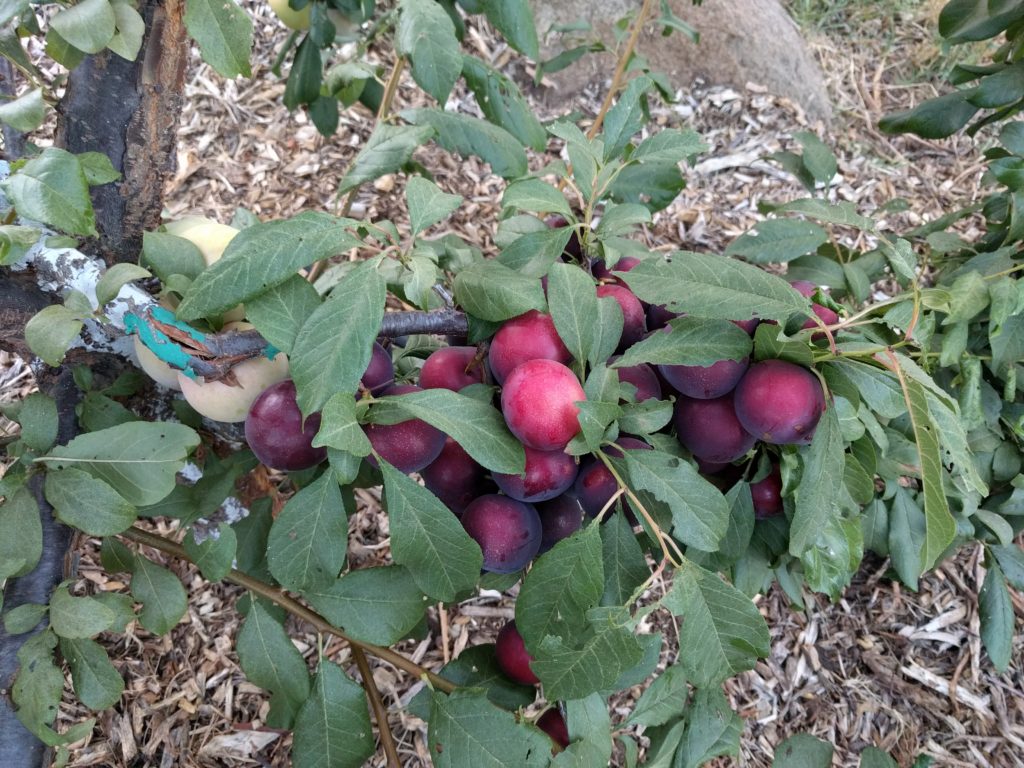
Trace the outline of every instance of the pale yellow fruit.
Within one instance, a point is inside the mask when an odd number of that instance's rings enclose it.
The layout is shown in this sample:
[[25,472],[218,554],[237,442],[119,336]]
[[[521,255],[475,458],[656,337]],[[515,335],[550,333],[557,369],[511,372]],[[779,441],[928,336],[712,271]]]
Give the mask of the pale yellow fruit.
[[310,26],[311,4],[308,4],[298,11],[292,9],[289,5],[288,0],[269,0],[269,4],[271,8],[285,26],[291,29],[299,31],[307,30]]
[[[201,216],[186,216],[180,219],[165,224],[165,228],[168,233],[190,241],[200,250],[207,267],[220,260],[230,241],[241,231],[235,228]],[[244,307],[240,305],[224,313],[223,320],[229,322],[241,320],[244,316]]]
[[133,339],[135,352],[139,363],[139,367],[151,378],[159,384],[174,390],[182,390],[178,380],[178,372],[159,358],[143,344],[139,336],[135,335]]
[[[177,373],[177,379],[186,401],[200,414],[214,421],[227,422],[240,422],[244,421],[253,402],[268,387],[289,377],[288,359],[284,353],[278,353],[272,361],[263,356],[243,362],[232,369],[239,386],[231,386],[219,381],[203,382],[189,378],[182,373]],[[253,328],[252,324],[235,322],[225,325],[225,330]]]

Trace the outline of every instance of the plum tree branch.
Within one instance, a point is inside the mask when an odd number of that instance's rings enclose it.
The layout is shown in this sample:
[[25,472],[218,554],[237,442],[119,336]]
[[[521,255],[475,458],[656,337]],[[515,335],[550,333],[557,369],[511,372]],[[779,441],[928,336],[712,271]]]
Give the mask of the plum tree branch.
[[[416,677],[424,679],[434,687],[449,694],[458,687],[448,680],[430,671],[391,649],[355,640],[333,625],[325,618],[288,595],[282,590],[233,568],[224,579],[245,588],[251,592],[272,602],[314,627],[318,632],[329,634],[381,659]],[[125,538],[161,551],[177,558],[192,562],[182,546],[161,536],[133,526],[120,534]]]
[[387,717],[387,712],[383,704],[380,693],[374,680],[365,652],[358,645],[351,645],[352,654],[363,680],[363,685],[371,704],[377,724],[382,746],[388,759],[389,768],[401,768],[401,763]]

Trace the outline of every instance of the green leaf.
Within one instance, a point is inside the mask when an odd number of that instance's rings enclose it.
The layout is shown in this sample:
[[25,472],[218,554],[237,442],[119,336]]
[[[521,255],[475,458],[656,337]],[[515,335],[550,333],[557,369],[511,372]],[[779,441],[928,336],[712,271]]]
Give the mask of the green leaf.
[[205,262],[199,249],[192,241],[164,232],[143,232],[143,247],[140,261],[149,268],[165,283],[172,275],[182,275],[190,279],[197,277],[205,268]]
[[436,133],[431,125],[397,126],[379,122],[367,141],[355,158],[351,167],[340,183],[338,194],[342,195],[366,182],[397,171],[409,162],[415,149],[430,139]]
[[409,179],[406,189],[406,195],[410,218],[411,231],[413,235],[419,234],[434,224],[443,220],[458,208],[464,199],[459,195],[444,193],[434,182],[419,176],[415,176]]
[[0,225],[0,266],[9,266],[21,260],[32,246],[40,239],[41,232],[37,228],[17,225]]
[[1006,579],[1015,589],[1024,590],[1024,553],[1017,545],[992,545],[989,549],[995,557]]
[[568,220],[573,219],[573,213],[564,195],[556,188],[538,178],[527,178],[509,184],[502,197],[502,206],[540,213],[554,213],[561,214]]
[[892,372],[852,359],[829,360],[823,371],[831,389],[836,389],[844,382],[852,392],[856,392],[873,411],[885,419],[893,419],[906,412],[906,402],[901,390],[898,378]]
[[523,472],[525,467],[525,454],[522,444],[511,435],[500,412],[489,403],[445,389],[429,389],[397,396],[377,398],[370,410],[371,420],[377,423],[392,424],[412,419],[420,419],[435,427],[456,441],[475,461],[493,472],[516,474]]
[[61,653],[70,668],[75,692],[81,702],[92,710],[102,710],[114,706],[119,700],[124,690],[124,681],[111,662],[105,649],[94,640],[62,638],[60,642]]
[[128,624],[136,619],[133,599],[126,594],[111,592],[100,592],[93,595],[94,599],[113,612],[114,618],[108,630],[117,633],[123,633]]
[[602,136],[604,141],[604,158],[606,162],[621,155],[633,136],[641,129],[646,120],[644,105],[644,97],[653,85],[652,79],[644,74],[631,80],[615,104],[606,115]]
[[785,263],[804,255],[814,253],[820,245],[828,242],[828,233],[821,227],[814,223],[795,219],[771,219],[757,223],[753,230],[742,235],[731,243],[726,250],[726,256],[741,256],[753,263],[761,264],[774,263]]
[[481,0],[483,12],[489,20],[513,48],[534,61],[540,59],[539,45],[533,13],[527,0]]
[[[462,688],[476,688],[485,689],[489,700],[494,704],[505,709],[513,711],[532,704],[536,697],[536,687],[516,683],[508,679],[497,663],[494,644],[481,644],[464,649],[457,658],[439,670],[439,675]],[[425,689],[410,702],[409,711],[425,720],[429,717],[429,689]]]
[[462,59],[459,42],[451,19],[440,5],[430,0],[401,0],[400,13],[395,36],[395,48],[400,55],[407,57],[411,65],[413,78],[420,87],[442,104],[446,101],[462,70]]
[[594,631],[577,650],[570,646],[561,638],[550,636],[546,638],[535,655],[531,667],[543,683],[545,695],[551,700],[584,698],[595,692],[611,689],[622,674],[640,662],[643,657],[643,650],[635,635],[626,628],[613,623],[602,617],[594,627]]
[[313,313],[322,303],[319,295],[313,285],[300,275],[293,275],[280,285],[245,302],[245,312],[247,320],[251,322],[266,340],[286,354],[291,354],[296,338]]
[[531,309],[544,310],[546,305],[543,289],[539,280],[525,276],[492,260],[476,263],[458,273],[455,278],[454,285],[456,303],[468,313],[483,320],[498,322],[523,314]]
[[571,744],[551,762],[553,767],[560,768],[589,768],[593,766],[608,765],[613,749],[611,720],[605,698],[596,692],[585,698],[566,702],[566,717]]
[[673,407],[670,401],[650,398],[645,401],[637,403],[625,403],[621,405],[622,412],[617,421],[620,432],[633,435],[647,435],[657,432],[667,425],[673,416]]
[[100,307],[104,306],[116,297],[124,285],[130,282],[152,276],[149,271],[137,265],[129,263],[118,263],[107,269],[98,282],[96,288],[97,300]]
[[926,522],[924,513],[909,491],[899,487],[892,501],[889,516],[888,547],[893,566],[902,581],[912,589],[916,591],[918,587],[918,579],[923,570],[921,555],[924,546]]
[[187,0],[184,21],[189,34],[199,46],[203,60],[224,78],[251,77],[251,70],[249,58],[253,45],[253,25],[248,13],[231,0]]
[[547,134],[528,102],[514,81],[477,58],[469,55],[464,55],[462,73],[467,85],[473,93],[479,107],[488,121],[505,129],[524,145],[536,151],[542,151],[546,144]]
[[837,172],[837,161],[831,149],[814,133],[807,131],[798,131],[792,135],[803,147],[802,163],[817,182],[827,185],[835,176]]
[[513,241],[504,246],[496,258],[497,262],[506,266],[523,276],[540,278],[548,274],[552,266],[560,259],[573,232],[570,226],[551,229],[545,228],[541,230],[523,233]]
[[117,539],[108,537],[102,540],[100,555],[103,568],[112,573],[120,573],[129,572],[134,569],[136,557],[131,550]]
[[157,635],[167,634],[183,617],[188,607],[186,591],[177,576],[143,556],[137,556],[134,561],[131,591],[136,601],[142,603],[142,609],[139,615],[139,622],[144,628]]
[[795,511],[790,532],[789,553],[798,558],[810,547],[821,530],[839,515],[838,501],[843,480],[844,446],[835,407],[826,408],[817,426],[810,447],[804,450],[804,465],[801,480],[796,490]]
[[1000,673],[1006,672],[1011,659],[1015,620],[1014,609],[1002,570],[994,563],[990,563],[982,588],[979,594],[979,611],[982,641],[996,670]]
[[617,512],[599,527],[601,535],[604,578],[604,591],[600,601],[603,606],[626,605],[633,593],[651,574],[643,552],[630,524],[622,512]]
[[59,446],[38,461],[45,462],[50,469],[79,468],[107,483],[131,505],[144,506],[157,503],[174,490],[176,473],[181,469],[188,455],[199,444],[199,437],[195,431],[181,424],[166,422],[140,422],[128,423],[97,432],[80,435],[65,446]]
[[[612,184],[610,191],[612,199],[618,202],[638,203],[647,207],[652,213],[662,210],[671,204],[686,185],[686,181],[675,162],[651,162],[630,164],[623,168]],[[574,173],[579,174],[574,161]]]
[[652,219],[651,213],[647,207],[636,203],[608,203],[594,233],[599,241],[605,242],[606,252],[610,248],[610,244],[617,238],[630,234],[641,224],[651,223]]
[[336,665],[322,659],[310,696],[302,705],[295,718],[294,739],[292,754],[295,768],[360,768],[375,752],[375,742],[364,691],[361,686],[353,681]]
[[25,445],[35,451],[47,451],[57,439],[58,421],[56,403],[52,398],[40,392],[34,392],[25,397],[20,403],[16,414],[7,413],[8,417],[13,417],[21,427],[21,439]]
[[[56,30],[52,27],[46,31],[45,44],[45,51],[52,59],[66,68],[71,69],[75,68],[85,59],[85,54],[64,40]],[[19,43],[14,50],[23,52]]]
[[822,223],[831,223],[851,227],[865,231],[874,232],[877,228],[876,222],[871,218],[857,213],[856,204],[850,201],[841,201],[833,203],[817,198],[798,198],[775,208],[776,213],[787,212],[802,213]]
[[834,746],[807,734],[799,733],[788,738],[780,744],[775,753],[772,763],[773,768],[831,768]]
[[879,748],[871,746],[866,748],[861,752],[860,759],[860,768],[899,768],[898,764],[889,755]]
[[289,73],[283,98],[283,102],[289,110],[295,110],[300,104],[309,104],[317,100],[320,95],[323,72],[323,64],[319,47],[310,35],[306,35],[296,50],[291,69]]
[[671,509],[674,537],[694,548],[709,552],[717,551],[720,542],[728,527],[729,506],[721,492],[699,474],[693,466],[684,460],[659,451],[629,450],[624,452],[631,486],[648,491]]
[[518,140],[506,130],[478,118],[459,113],[445,111],[437,108],[405,109],[400,116],[417,126],[432,126],[435,132],[435,139],[446,151],[458,153],[463,156],[476,155],[489,164],[493,173],[504,178],[514,178],[524,175],[528,169],[526,155]]
[[513,714],[492,705],[482,690],[458,690],[447,696],[439,692],[432,693],[429,723],[428,746],[435,768],[463,768],[468,765],[477,768],[542,768],[548,765],[551,757],[551,740],[538,729],[517,724]]
[[624,323],[624,317],[620,306],[615,298],[611,296],[606,296],[598,299],[598,313],[596,317],[597,330],[595,334],[595,342],[590,356],[593,361],[603,361],[608,359],[615,351],[621,339]]
[[268,564],[275,579],[285,588],[293,591],[320,590],[332,584],[345,563],[348,527],[340,489],[331,472],[325,472],[318,479],[302,488],[287,503],[274,522],[269,535],[267,549]]
[[48,611],[48,606],[34,603],[25,603],[9,610],[3,617],[4,630],[10,635],[23,634],[29,632],[39,624]]
[[17,652],[19,670],[11,690],[11,696],[15,706],[15,714],[26,728],[46,743],[59,741],[59,737],[50,728],[56,718],[64,685],[64,675],[54,662],[53,651],[58,641],[53,631],[48,630],[28,638]]
[[313,447],[329,447],[361,457],[369,455],[373,449],[364,431],[356,419],[356,400],[350,393],[342,392],[331,397],[323,409],[320,429],[312,442]]
[[672,768],[697,768],[717,756],[738,754],[740,736],[745,721],[734,712],[720,689],[698,689],[692,703],[685,730]]
[[660,675],[653,682],[641,696],[626,723],[651,727],[665,724],[685,711],[689,696],[689,687],[683,668],[677,664],[669,667]]
[[716,685],[727,678],[753,668],[759,658],[768,656],[770,639],[764,619],[749,598],[714,574],[687,561],[682,568],[677,569],[672,588],[663,601],[666,608],[684,619],[680,634],[680,647],[689,651],[681,656],[680,662],[694,685],[700,688]]
[[225,523],[219,523],[217,537],[209,536],[201,543],[196,543],[194,535],[194,529],[190,529],[184,541],[184,546],[189,558],[198,567],[205,578],[210,581],[215,582],[224,578],[230,571],[236,555],[237,541],[234,530]]
[[584,529],[559,542],[549,551],[536,560],[525,579],[516,603],[516,625],[528,649],[536,653],[546,636],[575,637],[586,625],[586,612],[599,603],[604,586],[604,579],[601,536],[598,525],[589,525]]
[[558,334],[575,360],[589,360],[593,366],[603,361],[593,359],[595,344],[595,318],[598,313],[598,302],[593,279],[583,270],[576,265],[555,263],[549,272],[548,293],[550,313]]
[[137,519],[137,510],[104,481],[95,478],[83,470],[71,467],[66,469],[47,472],[45,484],[45,494],[60,520],[93,536],[107,536],[119,533],[130,527]]
[[863,556],[863,535],[859,521],[837,518],[828,519],[814,538],[809,546],[801,555],[804,571],[805,582],[812,590],[828,594],[833,600],[837,600],[859,566]]
[[241,231],[228,244],[221,258],[197,277],[176,310],[178,319],[193,320],[207,315],[220,314],[289,280],[301,268],[359,246],[361,242],[347,231],[355,222],[318,212],[308,211],[292,218],[256,224]]
[[422,591],[436,600],[451,601],[460,593],[473,588],[479,579],[483,558],[479,545],[471,538],[451,511],[422,486],[384,461],[380,461],[390,522],[392,555],[395,562],[407,568]]
[[670,321],[665,331],[654,333],[627,349],[620,358],[611,365],[615,368],[628,367],[643,363],[697,366],[707,367],[722,360],[741,360],[751,354],[752,342],[749,334],[728,320],[711,320],[694,317],[680,317]]
[[236,648],[241,668],[248,680],[271,692],[271,708],[267,723],[271,728],[290,728],[298,713],[310,695],[310,676],[305,662],[279,621],[274,618],[258,600],[253,600],[236,641]]
[[25,339],[30,349],[51,367],[60,365],[68,349],[78,337],[83,325],[77,314],[63,306],[53,305],[41,310],[32,317],[25,326]]
[[94,54],[104,50],[115,34],[116,17],[109,0],[83,0],[74,5],[61,10],[51,19],[50,24],[67,42],[85,53]]
[[946,138],[957,132],[971,119],[979,109],[968,101],[969,91],[957,91],[945,95],[927,100],[912,109],[885,116],[879,121],[878,126],[884,133],[913,133],[923,138],[930,139]]
[[33,494],[23,486],[13,491],[6,491],[6,499],[0,506],[0,579],[24,575],[34,568],[42,553],[42,529],[39,509]]
[[80,163],[74,155],[64,150],[51,147],[29,161],[1,185],[19,214],[25,218],[47,224],[70,234],[96,236],[95,217],[84,172]]
[[142,17],[134,7],[125,0],[112,0],[112,7],[114,11],[117,31],[107,46],[110,50],[128,61],[135,61],[141,48],[145,32],[145,23]]
[[422,619],[429,604],[408,570],[400,566],[383,566],[351,571],[326,588],[306,589],[303,595],[317,611],[355,640],[383,646],[391,646],[408,636]]
[[1020,6],[1014,2],[1004,2],[997,0],[954,0],[945,4],[939,16],[938,27],[940,35],[950,43],[955,44],[970,41],[986,40],[997,35],[1020,17]]
[[46,105],[43,99],[42,90],[38,88],[28,91],[17,98],[0,105],[0,121],[10,126],[15,130],[22,133],[29,133],[35,130],[44,122],[46,115]]
[[631,156],[631,160],[649,163],[677,163],[691,159],[697,155],[708,151],[709,146],[695,130],[664,129],[642,141]]
[[372,262],[366,262],[347,275],[334,289],[327,300],[314,311],[298,333],[290,360],[291,375],[296,384],[300,409],[307,415],[321,409],[332,396],[340,392],[355,393],[369,362],[373,343],[380,327],[386,294],[386,284]]
[[630,271],[619,275],[640,299],[656,305],[665,305],[672,311],[689,313],[700,317],[733,320],[745,320],[754,317],[784,321],[794,313],[810,315],[810,303],[781,278],[752,265],[715,255],[690,252],[676,252],[669,261],[650,259],[642,262]]
[[[109,157],[101,152],[83,152],[76,155],[80,163],[89,186],[97,186],[106,184],[116,181],[121,178],[121,174],[115,169]],[[117,0],[117,4],[121,4],[121,0]]]

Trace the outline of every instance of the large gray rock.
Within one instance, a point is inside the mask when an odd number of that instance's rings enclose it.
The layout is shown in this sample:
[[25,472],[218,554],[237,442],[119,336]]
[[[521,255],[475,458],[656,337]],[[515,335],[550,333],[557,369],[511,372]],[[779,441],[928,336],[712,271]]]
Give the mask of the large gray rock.
[[[639,53],[648,59],[652,67],[669,75],[677,87],[688,87],[695,77],[704,77],[709,83],[742,87],[749,82],[761,84],[777,95],[787,97],[800,104],[810,118],[829,120],[831,108],[822,73],[795,24],[777,0],[706,0],[702,6],[693,6],[690,0],[669,0],[675,14],[700,32],[700,42],[696,45],[677,30],[669,37],[662,37],[659,29],[650,23],[638,46]],[[639,0],[533,0],[538,29],[542,34],[553,25],[587,21],[599,36],[613,47],[614,39],[612,28],[614,21],[639,8]],[[568,100],[589,83],[607,84],[614,70],[614,56],[610,54],[591,54],[550,78],[556,83],[555,99]],[[544,53],[552,55],[561,49],[554,47]],[[559,46],[559,36],[553,35],[554,45]]]

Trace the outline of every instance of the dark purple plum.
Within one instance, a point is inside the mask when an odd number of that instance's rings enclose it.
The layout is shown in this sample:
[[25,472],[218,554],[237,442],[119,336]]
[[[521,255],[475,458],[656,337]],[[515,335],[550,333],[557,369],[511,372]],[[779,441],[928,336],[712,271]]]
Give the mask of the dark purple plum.
[[542,537],[542,526],[537,510],[533,506],[504,496],[489,494],[477,498],[466,507],[461,518],[462,525],[470,536],[479,544],[483,552],[483,570],[496,573],[514,573],[525,567],[538,553]]
[[[614,477],[602,461],[596,458],[592,458],[582,463],[573,491],[587,515],[595,518],[614,495],[617,489],[617,484]],[[651,450],[651,446],[638,439],[629,437],[619,437],[617,444],[628,450],[636,449]],[[605,453],[620,459],[623,454],[616,447],[605,448]],[[623,505],[630,519],[635,520],[628,504]]]
[[570,740],[567,724],[564,717],[561,712],[557,707],[553,707],[545,712],[536,722],[537,727],[544,731],[560,748],[565,749],[569,746]]
[[486,471],[457,443],[451,437],[447,437],[441,452],[434,461],[420,472],[426,487],[457,515],[461,515],[465,508],[473,499],[493,491],[493,487],[486,477]]
[[640,301],[629,289],[617,284],[605,284],[597,286],[596,293],[599,298],[608,297],[614,298],[619,305],[624,317],[624,324],[619,346],[619,350],[624,350],[641,339],[646,331],[646,318],[644,309]]
[[[441,431],[419,419],[413,419],[391,425],[371,424],[362,427],[375,451],[386,461],[404,473],[418,472],[434,462],[444,448],[446,437]],[[419,387],[412,385],[392,385],[378,394],[382,396],[398,396],[423,390]],[[367,459],[372,465],[377,466],[376,459],[372,455]]]
[[720,360],[707,367],[679,365],[660,365],[659,369],[661,374],[677,392],[688,397],[699,399],[711,399],[723,396],[733,390],[749,366],[749,357],[739,361],[729,360]]
[[779,465],[773,462],[769,474],[761,480],[751,484],[750,489],[755,515],[759,519],[770,517],[780,514],[783,510],[781,471]]
[[543,451],[561,451],[580,430],[577,402],[587,400],[583,388],[573,372],[564,365],[548,359],[534,359],[519,365],[508,377],[504,384],[501,396],[501,409],[510,431],[526,446]]
[[394,382],[394,368],[391,356],[379,343],[374,342],[369,364],[361,379],[361,385],[375,395]]
[[[649,399],[662,399],[662,388],[655,370],[649,365],[641,363],[641,364],[616,369],[620,383],[630,383],[636,388],[636,402],[642,402]],[[619,358],[618,356],[614,356],[608,360],[610,364]]]
[[732,393],[722,397],[706,400],[680,396],[675,405],[673,421],[677,431],[677,438],[697,459],[717,463],[729,463],[746,454],[756,441],[756,437],[746,431],[737,418],[733,403]]
[[[834,310],[812,301],[811,307],[814,314],[826,325],[831,325],[839,322],[839,316]],[[804,297],[810,298],[816,292],[817,288],[811,281],[799,280],[790,283],[793,288]],[[817,323],[812,319],[809,318],[801,327],[805,329],[817,327]],[[815,341],[826,337],[826,333],[820,332],[812,335],[812,340]]]
[[598,280],[610,281],[622,286],[627,287],[621,279],[612,272],[628,272],[641,263],[641,260],[634,257],[626,256],[619,259],[614,266],[610,269],[606,266],[604,260],[594,260],[592,268],[592,273]]
[[533,658],[527,651],[522,637],[518,631],[514,620],[509,620],[499,632],[496,641],[495,653],[497,663],[504,675],[514,682],[526,685],[537,685],[539,680],[530,667]]
[[776,444],[793,444],[810,442],[818,422],[826,406],[823,390],[818,378],[804,367],[783,360],[765,360],[751,366],[738,385],[734,393],[736,414],[744,429],[765,442]]
[[573,457],[561,451],[539,451],[524,445],[526,456],[526,462],[524,475],[492,473],[493,480],[505,494],[516,500],[530,503],[552,499],[565,491],[573,484],[578,471],[578,467]]
[[648,309],[646,315],[647,325],[650,330],[657,330],[665,327],[670,320],[680,316],[680,314],[669,310],[663,305],[651,305]]
[[551,360],[567,365],[573,358],[558,335],[551,317],[536,310],[531,310],[526,313],[506,321],[492,339],[487,357],[491,372],[498,383],[503,383],[513,370],[522,364],[531,360],[542,359]]
[[578,498],[573,493],[565,493],[553,499],[537,504],[537,509],[541,519],[543,533],[540,553],[548,551],[559,541],[573,534],[581,528],[584,516],[584,511]]
[[760,321],[757,317],[743,321],[735,320],[732,322],[743,330],[749,335],[753,336]]
[[314,448],[311,443],[320,428],[321,420],[320,412],[312,414],[304,421],[296,400],[296,389],[292,380],[288,379],[272,385],[263,391],[252,404],[245,420],[245,438],[256,457],[265,465],[275,469],[292,471],[310,468],[326,459],[326,447]]
[[420,372],[419,385],[426,390],[438,388],[458,391],[471,384],[484,383],[486,376],[486,369],[481,359],[478,359],[476,347],[466,346],[440,348],[427,357]]

